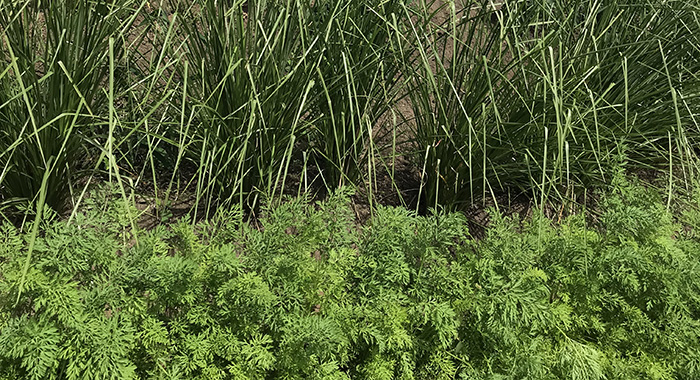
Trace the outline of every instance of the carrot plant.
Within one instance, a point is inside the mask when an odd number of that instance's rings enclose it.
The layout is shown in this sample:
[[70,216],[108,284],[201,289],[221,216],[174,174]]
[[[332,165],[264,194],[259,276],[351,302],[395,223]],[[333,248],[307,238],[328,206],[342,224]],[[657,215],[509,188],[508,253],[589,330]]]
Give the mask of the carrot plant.
[[[241,208],[221,209],[213,219],[193,226],[188,220],[146,231],[132,228],[122,203],[109,196],[89,196],[71,224],[56,219],[42,223],[35,250],[36,265],[31,266],[21,298],[16,302],[26,235],[5,222],[0,229],[0,379],[157,378],[215,379],[320,378],[398,379],[509,378],[548,379],[695,379],[700,377],[700,272],[698,268],[697,199],[692,199],[684,217],[675,221],[659,194],[615,174],[613,190],[602,197],[600,213],[594,225],[581,213],[556,226],[538,214],[526,221],[492,212],[492,224],[481,241],[472,240],[464,217],[458,213],[421,216],[401,208],[381,208],[364,227],[355,226],[347,192],[341,191],[318,205],[298,198],[264,209],[259,226],[244,223]],[[139,245],[125,236],[138,236]]]

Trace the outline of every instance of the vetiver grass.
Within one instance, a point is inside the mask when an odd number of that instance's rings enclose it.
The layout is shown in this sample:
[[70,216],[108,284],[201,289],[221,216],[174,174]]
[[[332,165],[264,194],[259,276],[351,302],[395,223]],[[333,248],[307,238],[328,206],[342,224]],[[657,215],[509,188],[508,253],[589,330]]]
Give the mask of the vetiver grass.
[[[279,199],[291,171],[301,172],[301,182],[309,182],[304,168],[314,164],[328,189],[347,184],[366,187],[371,195],[382,156],[396,157],[395,143],[389,153],[379,150],[377,134],[397,135],[394,119],[403,120],[415,144],[416,170],[423,173],[421,193],[430,207],[462,208],[497,192],[524,192],[540,202],[550,197],[575,199],[581,188],[607,184],[609,161],[624,149],[630,168],[653,168],[687,176],[694,165],[698,123],[698,36],[697,4],[681,2],[578,1],[566,4],[554,2],[383,2],[378,4],[337,0],[314,3],[293,1],[171,2],[161,5],[142,2],[79,2],[75,11],[70,2],[14,2],[3,5],[2,118],[3,122],[1,191],[4,205],[27,205],[38,196],[44,173],[48,172],[46,201],[53,209],[65,209],[83,194],[73,186],[80,169],[98,169],[118,181],[125,172],[135,185],[143,182],[164,183],[156,177],[170,178],[165,188],[155,188],[158,198],[167,198],[179,187],[183,166],[196,169],[190,185],[202,205],[230,202],[255,208],[261,195]],[[394,108],[399,95],[411,110],[408,114]],[[141,55],[144,41],[152,44],[153,54]]]
[[197,193],[209,199],[216,198],[250,206],[254,205],[260,192],[273,196],[281,191],[296,143],[307,133],[307,125],[313,121],[306,117],[319,59],[311,54],[318,42],[318,37],[310,41],[304,41],[304,6],[294,2],[273,4],[239,1],[231,3],[202,1],[191,4],[176,3],[173,7],[179,20],[174,27],[185,41],[177,67],[185,92],[182,107],[195,113],[196,121],[187,132],[187,157],[199,166]]
[[321,59],[319,65],[317,79],[319,86],[313,113],[319,115],[319,120],[314,123],[309,139],[321,161],[319,163],[325,170],[324,182],[332,189],[344,184],[359,185],[371,175],[367,175],[373,168],[375,139],[380,140],[388,131],[387,125],[382,123],[395,100],[400,82],[400,66],[394,63],[399,50],[396,42],[401,31],[396,26],[403,21],[401,2],[392,0],[380,2],[364,1],[328,1],[315,3],[311,8],[312,22],[311,35],[322,35],[319,52]]
[[296,1],[260,2],[239,1],[231,3],[193,3],[171,2],[168,7],[173,16],[161,29],[171,28],[176,37],[168,41],[170,59],[174,60],[183,96],[173,98],[176,109],[183,109],[183,115],[194,115],[186,127],[176,126],[170,133],[170,141],[177,141],[181,152],[199,168],[197,193],[203,198],[255,206],[260,195],[273,198],[283,191],[291,160],[305,157],[304,164],[313,164],[320,169],[320,180],[329,190],[345,184],[362,186],[374,159],[372,147],[378,121],[388,110],[397,91],[399,65],[395,65],[392,40],[398,30],[390,15],[400,15],[400,8],[393,1],[375,5],[364,2],[330,1],[311,4]]
[[678,167],[689,170],[695,157],[691,149],[698,137],[697,108],[699,59],[697,4],[682,2],[623,2],[617,1],[533,2],[506,1],[495,5],[490,2],[474,2],[450,12],[451,18],[437,26],[425,7],[413,25],[413,32],[425,42],[418,46],[422,64],[406,66],[413,72],[409,93],[415,116],[414,128],[418,153],[425,171],[424,185],[429,204],[458,208],[471,204],[477,199],[502,191],[527,192],[540,201],[548,197],[575,198],[576,186],[599,186],[609,181],[609,164],[622,146],[628,152],[628,168],[667,168],[674,156]]
[[79,194],[76,182],[82,174],[90,174],[97,163],[106,171],[114,170],[112,150],[116,125],[113,110],[116,88],[123,86],[122,77],[117,71],[124,52],[122,37],[131,26],[140,3],[132,1],[22,2],[3,2],[1,11],[0,78],[0,194],[3,208],[8,211],[24,209],[36,202],[44,181],[46,205],[61,212],[70,207]]

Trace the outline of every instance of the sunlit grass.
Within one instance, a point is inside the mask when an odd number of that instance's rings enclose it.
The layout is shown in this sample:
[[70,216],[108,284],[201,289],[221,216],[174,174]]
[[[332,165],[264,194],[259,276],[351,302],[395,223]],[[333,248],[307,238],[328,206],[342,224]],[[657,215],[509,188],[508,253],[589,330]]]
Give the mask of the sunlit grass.
[[447,21],[437,24],[426,11],[411,26],[417,39],[424,42],[417,45],[420,64],[405,65],[412,74],[408,92],[415,116],[414,128],[417,148],[425,169],[424,185],[428,203],[460,208],[500,191],[527,192],[540,202],[551,196],[561,199],[575,197],[575,186],[599,187],[609,180],[609,165],[622,146],[629,158],[627,168],[667,168],[673,156],[684,170],[689,170],[695,157],[692,148],[698,136],[696,99],[700,88],[697,74],[700,68],[696,6],[683,2],[582,1],[534,3],[507,1],[496,7],[490,2],[475,3],[467,10],[451,10]]
[[[99,173],[122,187],[124,196],[140,186],[152,187],[159,208],[180,192],[193,192],[198,214],[208,214],[214,206],[227,202],[255,210],[262,196],[271,201],[289,192],[291,172],[298,178],[297,193],[315,181],[330,190],[342,185],[359,186],[372,202],[379,170],[393,171],[392,162],[406,150],[397,147],[397,134],[413,143],[414,172],[422,173],[420,193],[423,205],[460,209],[499,193],[526,194],[541,203],[550,198],[575,200],[582,189],[606,185],[616,157],[627,157],[627,168],[664,170],[681,179],[695,169],[700,71],[697,4],[675,1],[473,2],[325,0],[311,3],[299,1],[147,2],[124,0],[115,2],[25,1],[3,3],[0,84],[0,194],[5,211],[31,208],[47,172],[46,203],[55,210],[70,210],[83,196],[85,179]],[[307,177],[308,167],[314,167],[316,178]]]
[[124,52],[121,37],[133,22],[134,9],[139,7],[136,2],[124,0],[116,2],[99,1],[95,2],[23,2],[3,3],[0,18],[2,28],[0,48],[0,165],[0,192],[2,207],[23,208],[35,202],[45,177],[46,183],[45,202],[54,209],[60,212],[71,206],[70,201],[76,190],[76,181],[85,168],[89,170],[100,152],[105,158],[112,153],[109,149],[114,133],[113,124],[109,119],[109,105],[114,103],[114,87],[124,85],[114,81],[115,65],[110,65],[110,53],[113,61],[119,61]]

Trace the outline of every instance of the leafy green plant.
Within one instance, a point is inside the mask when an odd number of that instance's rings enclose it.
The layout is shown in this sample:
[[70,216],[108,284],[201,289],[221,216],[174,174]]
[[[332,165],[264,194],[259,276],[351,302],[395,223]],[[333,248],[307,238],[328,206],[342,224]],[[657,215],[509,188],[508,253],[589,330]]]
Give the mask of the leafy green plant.
[[[326,202],[314,205],[301,198],[264,208],[258,226],[242,222],[241,210],[221,211],[214,220],[194,225],[187,220],[148,231],[135,230],[121,218],[123,203],[90,196],[70,224],[59,220],[43,222],[23,295],[16,301],[26,235],[5,222],[0,229],[0,379],[155,378],[196,378],[429,379],[478,378],[579,379],[699,378],[700,316],[700,271],[697,264],[700,245],[696,235],[672,220],[657,193],[617,176],[615,190],[604,196],[599,221],[591,226],[583,213],[556,225],[539,214],[525,221],[493,212],[485,240],[475,241],[469,235],[466,219],[460,213],[420,216],[400,208],[379,208],[374,218],[360,228],[354,224],[347,191],[336,193]],[[139,238],[136,245],[124,229]]]

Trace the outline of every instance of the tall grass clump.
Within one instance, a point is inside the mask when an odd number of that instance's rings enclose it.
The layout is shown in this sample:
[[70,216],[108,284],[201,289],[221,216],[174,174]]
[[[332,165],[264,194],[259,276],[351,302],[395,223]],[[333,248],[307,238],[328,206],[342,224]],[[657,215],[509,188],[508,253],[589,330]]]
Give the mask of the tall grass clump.
[[183,128],[177,132],[186,134],[182,147],[189,159],[198,166],[198,193],[210,199],[232,200],[249,205],[256,204],[256,190],[272,195],[282,187],[295,145],[304,135],[310,122],[306,117],[310,94],[316,90],[314,83],[315,72],[318,62],[309,55],[320,37],[307,41],[302,38],[305,34],[304,4],[292,1],[250,2],[243,1],[227,2],[197,1],[191,4],[172,3],[177,18],[175,30],[183,36],[178,72],[185,93],[181,107],[197,118],[190,128]]
[[388,130],[380,125],[394,102],[399,83],[400,66],[393,63],[398,50],[395,42],[403,17],[401,2],[392,0],[380,2],[365,1],[329,0],[314,3],[310,11],[311,17],[310,32],[320,37],[319,49],[320,59],[317,80],[320,86],[314,110],[319,116],[313,127],[309,140],[314,152],[320,156],[320,163],[325,172],[324,180],[331,189],[344,184],[358,184],[364,178],[365,170],[372,170],[375,139]]
[[[406,9],[412,15],[409,34],[403,39],[405,44],[403,60],[407,81],[406,94],[411,106],[413,119],[406,120],[412,129],[423,170],[423,190],[431,205],[439,204],[454,206],[471,203],[490,185],[489,181],[499,174],[494,163],[509,162],[512,151],[506,140],[503,145],[493,144],[499,107],[504,104],[512,105],[517,94],[502,80],[492,78],[494,71],[512,71],[520,66],[522,58],[513,53],[513,47],[505,42],[507,36],[503,35],[494,20],[498,14],[487,1],[464,4],[433,2]],[[528,24],[532,22],[536,12],[518,7],[517,12],[521,19],[513,28],[513,35],[526,33]],[[445,20],[437,19],[438,14],[449,15]]]
[[113,102],[113,89],[119,82],[119,75],[114,79],[115,65],[123,54],[120,37],[132,20],[134,1],[20,1],[4,2],[0,8],[0,109],[0,198],[3,207],[26,205],[34,200],[44,188],[47,205],[60,211],[67,207],[76,176],[96,156],[87,149],[94,145],[99,150],[106,147],[113,131],[109,126],[107,105]]
[[542,200],[549,196],[573,196],[576,185],[599,186],[609,181],[609,161],[624,147],[628,152],[630,168],[664,168],[674,161],[686,171],[694,154],[691,148],[698,135],[696,98],[700,90],[699,78],[697,6],[685,2],[581,1],[526,3],[508,0],[495,7],[489,2],[472,3],[454,9],[448,21],[439,24],[423,9],[413,31],[429,42],[419,46],[422,65],[416,65],[410,87],[411,102],[415,115],[416,142],[423,160],[425,193],[432,202],[458,207],[499,191],[510,190],[529,192]]
[[314,164],[320,168],[322,180],[329,189],[346,183],[359,184],[369,158],[374,128],[388,109],[396,90],[399,67],[391,64],[392,39],[397,28],[390,27],[391,14],[400,14],[397,2],[392,1],[376,4],[365,1],[328,1],[310,2],[297,1],[257,1],[170,3],[175,16],[173,34],[183,36],[172,39],[170,53],[177,62],[178,74],[184,94],[178,107],[184,115],[196,115],[192,125],[178,126],[175,141],[180,141],[181,149],[198,168],[198,193],[209,199],[228,200],[254,207],[261,193],[273,197],[283,190],[289,169],[301,171],[300,165]]

